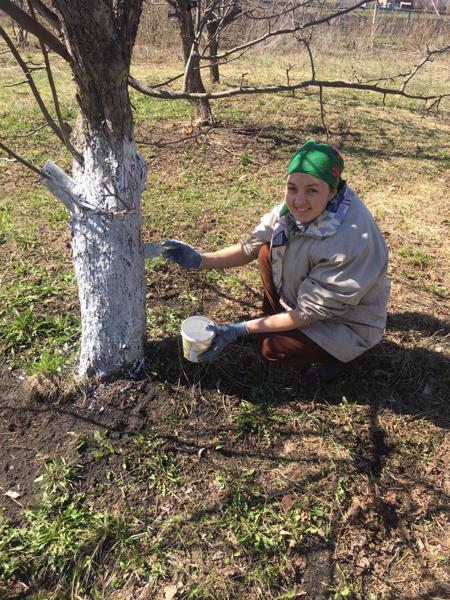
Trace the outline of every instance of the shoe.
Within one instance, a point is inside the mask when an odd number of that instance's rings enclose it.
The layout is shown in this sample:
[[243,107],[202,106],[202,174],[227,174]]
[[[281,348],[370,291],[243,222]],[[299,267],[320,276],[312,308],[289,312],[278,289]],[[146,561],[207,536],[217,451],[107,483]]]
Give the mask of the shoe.
[[307,369],[304,373],[306,377],[311,378],[315,378],[322,382],[327,383],[335,379],[338,375],[343,369],[345,363],[344,363],[336,359],[325,363],[318,363],[314,364]]

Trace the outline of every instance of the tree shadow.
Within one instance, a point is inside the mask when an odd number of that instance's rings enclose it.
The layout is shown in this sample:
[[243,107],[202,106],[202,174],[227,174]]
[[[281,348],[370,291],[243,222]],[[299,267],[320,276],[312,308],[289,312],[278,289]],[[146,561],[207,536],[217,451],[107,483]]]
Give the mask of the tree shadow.
[[[259,126],[247,125],[230,127],[226,124],[216,126],[232,130],[237,135],[249,137],[253,139],[269,140],[277,147],[284,147],[291,152],[293,148],[298,147],[305,143],[305,139],[309,136],[323,136],[330,133],[337,136],[346,155],[359,157],[357,159],[390,158],[411,158],[411,147],[402,148],[392,148],[388,146],[378,146],[372,149],[365,143],[361,145],[361,133],[352,129],[348,129],[341,124],[336,128],[327,130],[321,125],[311,123],[304,125],[303,129],[293,133],[292,128],[277,126]],[[417,158],[429,161],[442,161],[446,160],[444,156],[424,151],[419,145],[415,150]],[[437,137],[437,132],[430,127],[427,131],[428,138]],[[418,128],[409,126],[411,137]],[[396,124],[385,118],[383,122],[392,125]],[[381,121],[377,120],[374,125],[379,126]]]

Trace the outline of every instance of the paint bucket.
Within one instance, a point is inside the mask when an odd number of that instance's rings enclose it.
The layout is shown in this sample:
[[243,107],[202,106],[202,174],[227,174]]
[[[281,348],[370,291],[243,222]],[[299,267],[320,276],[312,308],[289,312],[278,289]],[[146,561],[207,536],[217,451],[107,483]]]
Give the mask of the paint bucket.
[[181,323],[181,329],[183,348],[183,354],[186,359],[192,362],[199,362],[199,355],[203,352],[208,349],[214,336],[214,332],[210,331],[205,328],[209,325],[215,325],[215,323],[207,317],[198,315],[187,318]]

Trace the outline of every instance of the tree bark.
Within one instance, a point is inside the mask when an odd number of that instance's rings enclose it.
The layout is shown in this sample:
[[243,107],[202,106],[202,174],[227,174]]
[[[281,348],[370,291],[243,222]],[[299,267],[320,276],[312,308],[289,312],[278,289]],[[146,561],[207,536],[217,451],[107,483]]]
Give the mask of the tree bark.
[[209,68],[210,76],[211,83],[220,83],[220,78],[219,65],[218,65],[216,57],[218,53],[219,45],[219,41],[217,35],[216,35],[218,27],[216,22],[206,24],[207,40],[210,56],[211,56]]
[[46,166],[46,185],[71,211],[73,261],[76,273],[81,312],[82,332],[79,372],[81,376],[97,374],[106,375],[122,370],[143,359],[145,342],[145,293],[143,245],[141,237],[141,196],[146,180],[146,165],[136,151],[127,83],[132,50],[140,14],[141,0],[119,0],[113,5],[107,0],[54,0],[53,4],[58,13],[67,47],[72,58],[72,69],[78,88],[77,96],[83,119],[83,165],[74,169],[72,179],[50,164]]
[[[195,30],[191,10],[189,10],[187,0],[176,0],[176,15],[178,20],[181,38],[184,62],[187,67],[186,82],[186,91],[200,93],[205,93],[206,90],[202,80],[200,66],[200,58],[197,51],[192,52],[193,46],[195,42]],[[194,99],[190,101],[192,108],[194,118],[201,123],[214,124],[214,120],[209,100],[203,99]]]

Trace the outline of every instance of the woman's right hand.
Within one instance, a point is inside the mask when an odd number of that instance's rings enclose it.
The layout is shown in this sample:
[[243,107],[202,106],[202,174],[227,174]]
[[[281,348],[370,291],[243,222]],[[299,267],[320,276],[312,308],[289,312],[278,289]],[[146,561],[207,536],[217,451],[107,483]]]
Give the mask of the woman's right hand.
[[161,244],[167,248],[163,253],[162,256],[176,263],[183,268],[188,269],[199,269],[203,259],[203,255],[190,245],[178,240],[166,240]]

